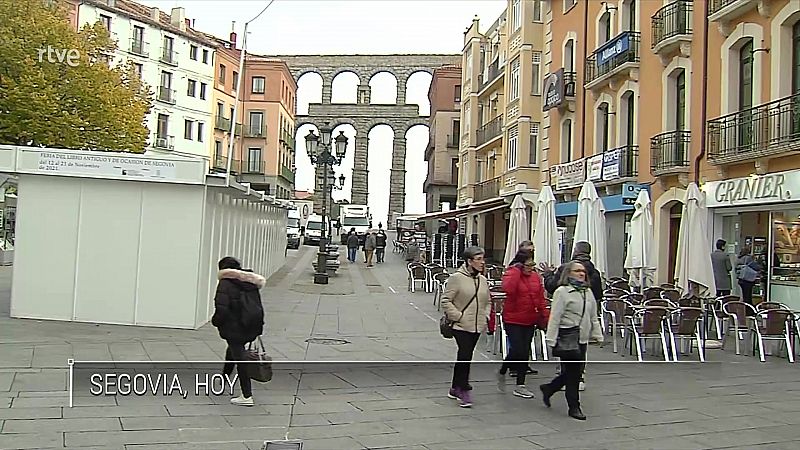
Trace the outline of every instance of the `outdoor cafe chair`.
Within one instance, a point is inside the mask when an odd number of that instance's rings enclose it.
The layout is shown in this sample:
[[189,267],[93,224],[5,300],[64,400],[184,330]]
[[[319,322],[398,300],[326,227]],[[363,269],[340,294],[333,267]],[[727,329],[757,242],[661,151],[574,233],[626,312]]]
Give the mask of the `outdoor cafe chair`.
[[659,299],[653,299],[645,300],[643,304],[644,307],[663,307],[672,310],[679,308],[677,304],[665,299]]
[[788,359],[791,364],[795,362],[794,356],[795,352],[794,346],[795,332],[795,318],[793,312],[787,309],[765,309],[759,312],[759,317],[764,321],[755,320],[753,328],[757,341],[760,361],[765,362],[764,340],[778,341],[786,345]]
[[623,291],[628,292],[631,290],[630,286],[628,282],[624,280],[618,280],[611,282],[608,287],[608,288],[613,289],[617,289]]
[[635,343],[638,361],[644,361],[642,356],[644,344],[647,339],[659,339],[662,345],[662,349],[665,361],[669,361],[668,337],[667,320],[669,310],[663,307],[653,306],[652,307],[638,308],[629,320],[632,332],[630,335]]
[[681,297],[681,295],[679,291],[675,289],[664,289],[660,294],[660,298],[663,299],[668,300],[674,303],[678,303]]
[[726,325],[730,318],[723,310],[722,308],[725,303],[732,301],[740,301],[739,297],[735,295],[718,296],[713,302],[710,303],[710,312],[712,316],[712,323],[716,331],[717,340],[722,340],[724,331]]
[[409,280],[408,290],[413,293],[416,291],[416,284],[419,282],[424,290],[426,283],[426,270],[423,264],[419,263],[409,263],[407,267],[408,275],[408,282]]
[[625,300],[633,305],[638,305],[642,304],[644,300],[644,296],[642,294],[638,293],[630,293],[622,297],[622,299]]
[[439,264],[432,263],[424,265],[426,274],[426,292],[430,293],[434,292],[434,284],[433,279],[434,275],[440,273],[445,272],[445,267]]
[[[618,333],[621,332],[624,339],[626,335],[625,333],[628,328],[625,322],[625,317],[633,314],[633,305],[623,299],[610,297],[601,302],[601,317],[605,318],[607,315],[611,320],[607,322],[610,326],[610,333],[612,337],[614,354],[618,352]],[[603,329],[606,330],[608,328],[603,323]]]
[[442,272],[434,275],[433,277],[434,289],[433,304],[437,306],[437,311],[441,309],[441,300],[444,290],[446,287],[446,283],[450,275],[446,272]]
[[655,299],[660,299],[661,297],[661,293],[663,289],[659,287],[651,287],[644,289],[645,290],[641,293],[644,295],[644,299],[646,300]]
[[629,293],[628,291],[616,288],[608,288],[610,289],[606,289],[603,293],[604,297],[611,297],[620,298],[628,294]]
[[740,355],[740,340],[744,339],[744,334],[753,334],[753,329],[750,325],[750,321],[748,316],[754,317],[757,313],[756,309],[750,304],[738,300],[736,301],[728,301],[722,305],[722,311],[727,315],[730,320],[726,332],[723,337],[723,347],[725,338],[732,330],[735,336],[735,342],[736,354]]
[[671,326],[670,330],[673,360],[678,362],[678,349],[676,343],[676,338],[680,343],[682,349],[684,341],[689,340],[689,346],[688,350],[691,354],[693,342],[697,346],[700,362],[705,362],[705,356],[702,342],[701,327],[700,320],[704,312],[702,308],[686,307],[679,307],[671,312]]

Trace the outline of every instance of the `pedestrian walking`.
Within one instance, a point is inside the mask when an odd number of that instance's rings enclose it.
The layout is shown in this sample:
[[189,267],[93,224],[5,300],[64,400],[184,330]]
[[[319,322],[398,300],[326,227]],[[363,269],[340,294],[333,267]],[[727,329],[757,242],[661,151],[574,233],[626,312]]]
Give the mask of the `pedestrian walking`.
[[263,333],[264,313],[259,290],[265,286],[265,278],[248,270],[243,269],[239,261],[235,258],[228,256],[218,262],[218,283],[214,300],[215,308],[211,323],[218,329],[220,337],[227,342],[223,375],[230,376],[236,366],[241,392],[239,396],[231,399],[232,404],[242,406],[253,406],[251,380],[248,374],[247,364],[240,361],[246,361],[245,345],[253,341]]
[[379,264],[384,262],[385,254],[385,250],[387,242],[387,236],[383,229],[381,228],[381,224],[379,222],[379,229],[376,235],[376,257]]
[[580,407],[579,384],[582,373],[582,363],[585,362],[587,345],[590,341],[603,342],[603,336],[597,314],[597,303],[587,281],[586,270],[581,261],[572,261],[564,265],[553,299],[546,335],[546,341],[552,352],[556,353],[556,345],[564,351],[558,351],[561,361],[561,371],[550,383],[540,385],[544,404],[550,408],[552,395],[564,388],[568,407],[569,416],[579,420],[587,420]]
[[[602,277],[600,273],[596,268],[591,260],[591,245],[585,241],[579,241],[575,245],[571,261],[578,261],[584,266],[586,281],[597,303],[603,299],[603,288]],[[554,272],[551,268],[541,263],[540,268],[544,271],[545,288],[552,297],[559,286],[566,264],[562,265]],[[582,374],[579,384],[579,390],[584,391],[586,386],[585,379],[585,364],[583,364],[581,372]],[[600,311],[600,307],[596,305],[595,311]]]
[[376,247],[376,236],[374,231],[369,231],[365,239],[364,248],[366,255],[366,261],[367,267],[373,267],[373,258]]
[[535,263],[531,252],[522,250],[518,252],[504,273],[502,281],[502,288],[506,295],[503,305],[502,315],[504,328],[510,343],[510,348],[506,358],[497,375],[499,391],[505,392],[506,372],[510,370],[515,370],[516,384],[513,395],[524,398],[533,398],[534,394],[527,388],[525,383],[532,340],[537,326],[546,327],[548,315],[542,278],[535,271]]
[[[753,306],[753,300],[752,298],[754,285],[758,282],[759,275],[762,269],[761,265],[752,257],[750,246],[745,246],[740,252],[736,264],[736,270],[738,282],[742,293],[741,297],[743,302]],[[749,308],[746,314],[751,315],[753,314]]]
[[731,263],[730,258],[724,249],[727,244],[725,240],[720,239],[715,242],[716,250],[711,253],[711,259],[715,282],[716,290],[716,296],[718,297],[730,295],[731,291],[731,272],[733,268]]
[[451,388],[448,393],[448,397],[459,401],[459,407],[471,407],[472,403],[469,383],[470,363],[480,334],[485,330],[490,309],[490,294],[487,280],[482,274],[485,264],[484,257],[485,251],[479,247],[468,247],[464,252],[464,264],[449,278],[441,300],[441,306],[448,320],[453,321],[453,333],[457,346],[457,361],[454,366]]
[[355,228],[351,228],[347,238],[348,260],[352,263],[356,263],[356,256],[359,245],[359,239],[355,231]]

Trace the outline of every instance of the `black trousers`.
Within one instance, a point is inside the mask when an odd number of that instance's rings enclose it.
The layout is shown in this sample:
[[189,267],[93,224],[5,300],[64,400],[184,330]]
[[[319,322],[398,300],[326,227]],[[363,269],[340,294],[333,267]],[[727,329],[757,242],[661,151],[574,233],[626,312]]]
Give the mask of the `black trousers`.
[[509,351],[505,361],[516,361],[514,362],[504,362],[499,372],[505,374],[508,369],[516,371],[516,385],[525,385],[526,375],[532,340],[534,335],[535,329],[533,325],[526,326],[524,325],[510,324],[504,322],[504,326],[510,345]]
[[[223,374],[227,375],[231,375],[235,365],[237,370],[238,378],[242,394],[244,397],[248,398],[252,396],[252,391],[251,382],[247,370],[247,364],[228,362],[226,362],[223,369]],[[246,361],[245,350],[245,344],[241,343],[228,341],[228,346],[226,351],[225,360],[228,361]]]
[[468,384],[470,371],[470,362],[473,358],[474,350],[478,341],[480,334],[459,330],[453,330],[454,337],[458,347],[457,358],[457,362],[454,366],[452,382],[451,388],[466,389]]
[[382,263],[384,262],[385,248],[381,247],[377,248],[376,249],[376,253],[377,261],[378,263]]
[[580,344],[581,355],[579,359],[573,360],[566,360],[561,357],[561,368],[560,373],[547,385],[549,392],[557,392],[563,387],[565,387],[565,395],[569,409],[580,407],[579,394],[579,385],[582,375],[582,371],[585,364],[585,360],[587,348],[587,344]]
[[[753,289],[756,282],[752,282],[743,280],[739,280],[738,282],[741,288],[742,294],[742,301],[752,306],[753,306]],[[752,314],[748,310],[748,315]]]

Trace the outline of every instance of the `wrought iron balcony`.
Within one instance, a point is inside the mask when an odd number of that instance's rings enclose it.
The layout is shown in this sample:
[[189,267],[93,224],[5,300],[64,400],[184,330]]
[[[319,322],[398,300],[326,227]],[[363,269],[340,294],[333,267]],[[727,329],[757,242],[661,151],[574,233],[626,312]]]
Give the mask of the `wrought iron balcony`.
[[495,177],[495,178],[481,182],[475,185],[474,194],[474,201],[476,202],[490,199],[495,198],[499,196],[500,177]]
[[691,40],[692,30],[692,19],[693,3],[689,0],[676,0],[659,9],[651,18],[652,44],[653,50],[657,52],[666,45],[668,40],[682,36]]
[[[619,151],[619,163],[617,177],[609,176],[607,177],[604,173],[604,181],[612,181],[615,179],[636,178],[638,175],[639,145],[627,145],[607,151],[606,153]],[[604,172],[606,168],[605,160],[604,163]]]
[[211,172],[221,172],[223,173],[227,171],[227,167],[228,159],[225,155],[217,154],[212,158],[211,165]]
[[281,166],[281,169],[280,176],[289,182],[293,184],[295,180],[295,175],[293,171],[289,168],[285,166]]
[[266,131],[264,125],[257,126],[250,124],[245,131],[245,137],[262,138],[266,137]]
[[640,61],[640,33],[636,31],[625,31],[616,36],[616,37],[594,51],[593,54],[586,59],[585,72],[585,84],[592,84],[596,81],[607,78],[614,75],[621,68],[625,65],[631,63],[638,65]]
[[708,4],[707,8],[708,15],[710,16],[735,3],[740,2],[740,0],[708,0]]
[[148,57],[149,55],[148,43],[133,37],[130,41],[130,53],[136,54],[136,55],[144,57]]
[[651,171],[654,176],[660,176],[672,173],[681,173],[688,172],[689,166],[689,157],[691,141],[691,132],[687,130],[676,130],[659,134],[652,137],[650,146],[651,156]]
[[284,143],[287,147],[294,151],[295,147],[295,140],[293,136],[290,132],[284,131],[282,131],[280,135],[280,141]]
[[574,70],[569,72],[564,72],[564,77],[565,97],[575,97],[577,77],[577,74]]
[[168,135],[156,135],[154,140],[153,147],[157,149],[168,150],[174,150],[174,136]]
[[479,74],[479,85],[480,83],[479,91],[483,90],[494,81],[499,77],[504,74],[504,66],[499,64],[499,58],[497,58],[488,66],[488,70],[483,74]]
[[476,130],[476,143],[478,147],[501,135],[502,131],[503,121],[502,115],[497,117],[483,125]]
[[165,103],[174,104],[176,103],[176,91],[167,87],[160,86],[158,91],[157,100]]
[[710,120],[708,124],[708,160],[715,164],[724,164],[740,162],[773,155],[789,151],[800,150],[800,93]]
[[250,160],[243,161],[242,168],[242,174],[264,174],[265,165],[263,160],[257,159],[252,159]]
[[447,147],[450,148],[459,148],[460,144],[460,138],[459,136],[447,135]]
[[173,66],[177,66],[178,64],[177,52],[174,51],[167,48],[163,48],[160,61],[166,64]]
[[222,116],[217,115],[219,116],[215,116],[215,128],[224,131],[229,132],[231,128],[231,120]]

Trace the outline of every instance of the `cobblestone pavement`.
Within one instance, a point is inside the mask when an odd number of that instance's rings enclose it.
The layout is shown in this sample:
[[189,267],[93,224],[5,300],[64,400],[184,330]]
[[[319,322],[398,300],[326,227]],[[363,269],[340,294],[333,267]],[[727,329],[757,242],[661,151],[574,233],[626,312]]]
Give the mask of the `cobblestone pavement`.
[[[227,397],[95,396],[75,394],[73,407],[68,407],[68,360],[160,360],[215,361],[223,358],[224,345],[210,325],[194,331],[10,319],[8,315],[11,268],[0,268],[0,448],[167,449],[258,449],[266,439],[304,439],[306,449],[400,448],[405,449],[605,448],[609,449],[800,448],[800,384],[797,367],[776,356],[762,363],[749,354],[737,356],[730,350],[709,350],[707,364],[694,363],[695,354],[684,356],[684,363],[657,364],[658,355],[650,356],[651,364],[632,364],[633,357],[612,353],[609,346],[590,349],[590,358],[598,362],[588,365],[588,389],[581,395],[587,422],[568,419],[562,394],[555,395],[552,410],[544,407],[539,398],[527,400],[498,392],[494,375],[497,365],[482,338],[473,366],[474,408],[464,411],[446,396],[452,366],[446,363],[415,364],[277,365],[273,382],[255,385],[255,408],[231,407]],[[312,284],[311,262],[315,249],[305,247],[289,253],[287,265],[270,279],[263,292],[268,323],[265,339],[275,360],[425,361],[452,360],[455,356],[455,343],[439,338],[436,321],[439,315],[429,293],[407,293],[404,266],[398,255],[387,254],[387,263],[367,270],[363,264],[343,264],[339,274],[325,287]],[[533,388],[554,375],[553,363],[536,362],[540,374],[528,379]],[[336,346],[306,341],[311,337],[343,339],[347,342]]]

